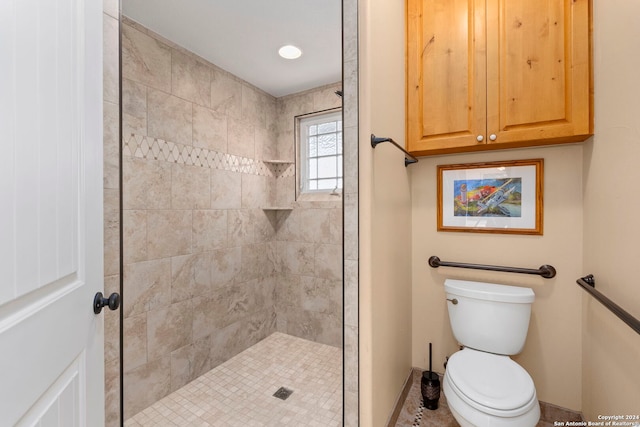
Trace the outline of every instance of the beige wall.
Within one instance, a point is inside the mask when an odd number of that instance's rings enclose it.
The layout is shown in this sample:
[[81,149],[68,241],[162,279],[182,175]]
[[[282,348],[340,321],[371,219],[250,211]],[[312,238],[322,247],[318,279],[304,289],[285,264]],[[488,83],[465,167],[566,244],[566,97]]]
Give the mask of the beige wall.
[[403,154],[386,142],[373,150],[370,144],[370,135],[391,137],[400,144],[404,143],[404,9],[403,3],[379,0],[360,1],[360,243],[360,324],[361,426],[381,426],[385,424],[411,367],[411,253],[411,211],[408,170],[404,167]]
[[[584,233],[585,239],[584,274],[591,273],[596,277],[596,288],[637,318],[640,318],[640,286],[638,282],[638,243],[640,236],[638,221],[640,202],[634,191],[640,175],[637,161],[640,157],[640,84],[640,57],[630,52],[640,52],[640,30],[634,17],[640,16],[640,3],[626,0],[594,0],[594,27],[595,135],[584,148]],[[582,300],[583,370],[583,411],[586,420],[596,420],[599,414],[638,414],[640,398],[640,371],[637,367],[640,359],[640,337],[593,298],[583,293]]]
[[[428,341],[434,345],[434,369],[442,373],[445,356],[458,350],[450,328],[443,287],[445,278],[457,278],[531,287],[536,295],[527,339],[523,353],[513,358],[531,374],[540,400],[575,410],[581,409],[581,292],[574,280],[582,274],[582,145],[568,145],[560,147],[493,152],[489,153],[422,158],[418,164],[411,167],[413,218],[413,331],[412,362],[414,366],[424,368],[428,366]],[[544,158],[544,236],[538,236],[436,232],[436,165],[531,158]],[[534,268],[551,263],[557,270],[557,276],[550,280],[535,276],[445,268],[433,269],[428,266],[427,261],[431,255],[438,255],[442,260]]]

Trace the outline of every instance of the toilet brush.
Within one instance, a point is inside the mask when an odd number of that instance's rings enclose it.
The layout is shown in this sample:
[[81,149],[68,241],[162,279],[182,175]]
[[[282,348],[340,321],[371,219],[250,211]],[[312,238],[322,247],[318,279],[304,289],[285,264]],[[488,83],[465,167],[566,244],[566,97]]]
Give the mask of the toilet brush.
[[440,395],[440,382],[438,374],[432,371],[432,343],[429,343],[429,370],[422,373],[421,388],[421,392],[423,399],[424,407],[431,410],[435,410],[438,409],[438,402]]

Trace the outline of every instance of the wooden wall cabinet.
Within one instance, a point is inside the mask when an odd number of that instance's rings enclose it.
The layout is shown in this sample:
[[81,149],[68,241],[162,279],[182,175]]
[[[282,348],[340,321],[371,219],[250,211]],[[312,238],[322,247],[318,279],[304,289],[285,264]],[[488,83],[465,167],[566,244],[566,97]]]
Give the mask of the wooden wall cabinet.
[[407,52],[406,77],[407,123],[406,142],[407,150],[417,156],[483,150],[521,147],[583,141],[593,133],[593,93],[591,51],[591,0],[407,0]]

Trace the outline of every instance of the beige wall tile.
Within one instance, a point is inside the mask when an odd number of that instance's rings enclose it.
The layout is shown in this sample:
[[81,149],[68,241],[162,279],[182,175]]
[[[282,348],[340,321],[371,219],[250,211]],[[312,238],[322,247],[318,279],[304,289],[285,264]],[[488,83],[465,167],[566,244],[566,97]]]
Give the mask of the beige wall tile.
[[301,286],[301,303],[300,307],[304,310],[333,315],[337,316],[342,314],[342,280],[337,280],[325,279],[317,277],[302,276],[300,284]]
[[125,157],[123,159],[123,205],[124,209],[167,209],[171,207],[171,164],[165,162]]
[[247,281],[262,277],[265,277],[275,273],[275,257],[271,252],[271,246],[265,243],[257,243],[242,246],[242,259],[240,276],[238,280],[241,282]]
[[276,206],[291,206],[295,200],[296,184],[295,176],[289,176],[285,177],[278,177],[276,180],[276,189],[275,202]]
[[211,108],[230,117],[238,119],[242,118],[242,86],[240,82],[232,77],[227,73],[219,69],[213,68],[211,76]]
[[268,177],[249,174],[242,174],[242,208],[260,208],[272,205],[274,200],[275,200],[274,185],[270,185],[271,182],[275,183],[275,180]]
[[103,178],[104,188],[119,189],[119,159],[120,137],[119,133],[120,127],[119,108],[117,103],[104,102],[103,106]]
[[186,300],[195,297],[195,268],[197,261],[198,255],[190,254],[171,258],[171,302],[174,303]]
[[[104,311],[104,331],[105,335],[104,340],[104,354],[105,362],[109,362],[120,359],[119,351],[120,347],[119,343],[120,333],[120,321],[118,312]],[[119,284],[120,275],[112,275],[104,278],[104,295],[108,297],[110,295],[114,292],[120,293]]]
[[188,145],[192,145],[192,104],[189,102],[165,92],[149,88],[147,96],[147,122],[148,136]]
[[228,142],[227,153],[248,158],[254,158],[255,154],[255,132],[254,127],[250,122],[239,120],[229,116],[227,120]]
[[119,242],[119,192],[115,189],[104,189],[104,204],[103,208],[104,214],[104,272],[105,276],[117,275],[120,271],[119,256],[120,245]]
[[193,213],[193,252],[200,252],[209,251],[227,246],[227,210],[195,210]]
[[136,262],[148,260],[147,251],[147,210],[123,210],[123,258],[125,265]]
[[189,344],[192,338],[193,313],[191,300],[188,300],[172,304],[168,307],[162,308],[155,308],[147,313],[147,352],[149,360],[155,360],[161,358],[175,350]]
[[314,244],[298,242],[277,242],[277,250],[281,271],[285,273],[313,275],[314,271],[314,264],[315,260],[314,255]]
[[318,277],[333,280],[342,280],[342,245],[322,244],[318,244],[315,248],[315,269],[314,274]]
[[197,295],[201,295],[211,291],[215,292],[220,288],[236,281],[241,271],[241,261],[242,251],[240,246],[215,250],[199,254],[195,269]]
[[276,147],[276,140],[275,133],[264,127],[255,127],[255,158],[261,160],[279,160]]
[[[357,150],[348,148],[343,142],[343,194],[353,194],[358,192],[358,154]],[[358,127],[343,127],[343,141],[354,141],[358,139]]]
[[119,27],[118,19],[103,13],[103,100],[109,102],[117,104],[119,101]]
[[267,336],[274,331],[275,323],[275,317],[273,311],[265,310],[264,312],[260,312],[219,329],[212,334],[211,363],[212,368],[234,356]]
[[129,372],[147,363],[147,313],[143,313],[138,315],[129,317],[124,319],[123,328],[123,333],[126,340],[123,349],[123,372]]
[[211,70],[209,66],[200,61],[196,60],[195,56],[189,55],[173,48],[172,53],[172,94],[200,105],[206,106],[210,106],[211,98]]
[[349,236],[353,237],[358,235],[358,194],[350,193],[348,194],[343,194],[344,203],[343,222],[343,226],[345,238],[343,243],[344,247],[344,255],[345,259],[354,260],[358,260],[358,244],[357,239],[349,238]]
[[[287,317],[286,313],[291,310],[301,306],[301,288],[302,290],[301,280],[302,276],[300,275],[288,273],[279,273],[275,276],[277,280],[275,285],[276,311],[279,315],[278,320],[279,323]],[[279,332],[285,330],[278,327]]]
[[344,319],[345,327],[357,327],[358,323],[358,317],[359,313],[358,308],[358,268],[358,264],[356,260],[344,260]]
[[242,94],[242,118],[243,120],[252,124],[256,127],[266,128],[266,119],[265,108],[267,104],[266,96],[248,84],[243,84],[241,92]]
[[133,134],[140,135],[147,135],[147,88],[142,84],[136,82],[129,79],[123,78],[122,83],[123,136],[125,140]]
[[330,241],[330,234],[331,224],[330,209],[297,209],[300,213],[299,220],[296,225],[298,229],[300,240],[307,242],[325,243]]
[[142,83],[150,87],[168,92],[171,90],[171,49],[164,44],[144,33],[128,25],[123,25],[121,41],[122,45],[122,69],[123,77]]
[[177,164],[172,164],[171,203],[172,209],[205,209],[209,208],[211,203],[210,176],[210,169],[198,166],[192,166]]
[[321,88],[313,92],[314,111],[321,111],[323,110],[342,107],[342,98],[335,94],[335,91],[342,90],[342,83],[335,83],[337,84],[328,85]]
[[120,418],[120,361],[119,358],[105,363],[105,427],[121,427]]
[[199,147],[223,153],[227,153],[227,116],[214,110],[194,104],[193,109],[193,146]]
[[125,420],[144,409],[168,394],[170,391],[170,356],[168,355],[160,359],[150,361],[150,362],[124,374],[124,416]]
[[[278,158],[285,160],[294,161],[296,160],[296,155],[295,144],[296,138],[292,129],[288,129],[283,131],[278,132],[276,136],[276,141],[278,156]],[[291,119],[290,123],[293,123],[293,119]]]
[[175,391],[199,376],[207,372],[211,369],[210,364],[210,353],[211,341],[210,337],[206,337],[176,350],[171,353],[171,390]]
[[119,17],[119,4],[118,0],[103,0],[103,12],[114,18],[118,19]]
[[211,169],[211,209],[240,209],[242,205],[241,202],[241,173],[223,170]]
[[155,210],[147,212],[147,249],[149,259],[163,258],[191,253],[192,243],[192,211],[188,210]]
[[330,210],[330,228],[329,239],[327,243],[337,244],[342,246],[343,240],[343,210],[340,202],[335,203],[339,206]]
[[193,315],[191,336],[195,340],[203,339],[212,335],[218,326],[216,322],[221,317],[221,313],[226,310],[226,304],[221,304],[221,293],[217,292],[194,297],[192,300],[192,311]]
[[253,243],[254,239],[254,224],[251,215],[251,211],[247,209],[240,210],[228,210],[228,241],[230,245],[241,245]]
[[126,298],[123,299],[123,305],[121,308],[124,312],[124,316],[128,317],[146,312],[153,308],[160,307],[165,307],[170,304],[171,296],[171,259],[159,259],[126,265],[124,267],[124,285],[126,292]]
[[261,242],[273,242],[276,236],[277,220],[276,211],[266,211],[262,209],[252,209],[251,212],[252,222],[254,225],[254,241],[258,243]]

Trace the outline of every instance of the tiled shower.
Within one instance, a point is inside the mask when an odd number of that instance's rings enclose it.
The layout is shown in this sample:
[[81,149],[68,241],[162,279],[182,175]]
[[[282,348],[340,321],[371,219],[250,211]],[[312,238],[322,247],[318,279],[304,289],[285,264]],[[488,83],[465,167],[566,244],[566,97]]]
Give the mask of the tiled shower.
[[342,201],[339,195],[311,201],[295,200],[295,163],[273,163],[268,160],[294,160],[294,116],[341,106],[341,100],[334,92],[342,88],[341,82],[277,99],[125,18],[122,23],[123,209],[124,419],[128,418],[277,331],[339,348],[343,337],[342,300]]

